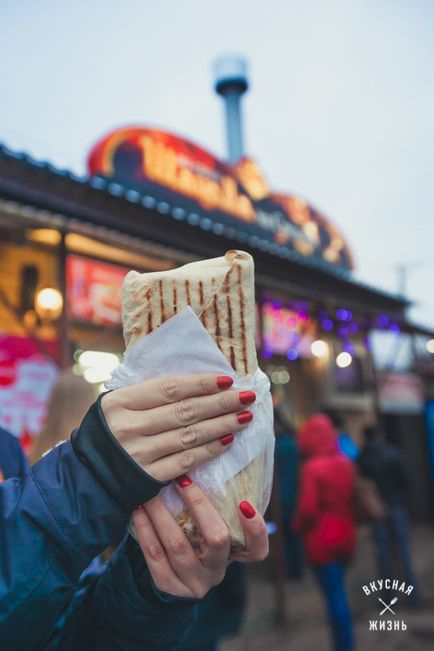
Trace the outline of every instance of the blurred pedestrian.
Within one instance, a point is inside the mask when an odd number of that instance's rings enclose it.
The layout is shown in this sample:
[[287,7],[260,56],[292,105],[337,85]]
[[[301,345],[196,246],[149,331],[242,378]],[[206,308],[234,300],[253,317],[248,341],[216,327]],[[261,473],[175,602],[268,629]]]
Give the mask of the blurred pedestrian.
[[337,449],[337,433],[328,417],[317,413],[308,419],[298,434],[298,444],[300,452],[304,459],[302,466],[300,492],[293,524],[302,536],[307,557],[312,565],[315,576],[325,599],[334,645],[335,651],[351,651],[354,647],[352,620],[345,589],[344,580],[346,566],[353,556],[355,545],[355,516],[354,511],[355,469],[353,463]]
[[374,482],[386,506],[385,517],[374,520],[372,524],[374,541],[377,549],[379,578],[395,578],[398,571],[393,565],[394,552],[397,553],[402,568],[403,578],[407,584],[413,586],[413,590],[409,596],[410,602],[415,606],[419,605],[420,598],[417,583],[412,564],[410,544],[410,532],[407,505],[411,484],[410,471],[405,458],[401,451],[387,442],[378,428],[370,426],[364,429],[364,437],[365,443],[358,464],[362,474]]
[[245,574],[245,570],[242,564],[238,562],[232,562],[228,567],[225,577],[222,582],[208,595],[204,601],[195,606],[195,619],[192,629],[176,651],[217,651],[220,641],[238,635],[241,626],[245,608],[247,595]]
[[294,529],[292,525],[292,520],[295,510],[299,485],[300,455],[295,438],[295,433],[293,429],[285,424],[279,413],[275,410],[274,419],[274,424],[276,436],[276,444],[275,451],[276,463],[275,470],[279,488],[279,499],[280,505],[282,534],[284,542],[287,577],[299,580],[303,575],[304,565],[304,558],[300,536]]
[[46,451],[52,448],[58,443],[69,439],[72,431],[79,426],[89,408],[96,398],[95,388],[81,376],[74,373],[72,369],[61,371],[53,387],[48,405],[45,423],[40,433],[34,440],[29,452],[29,463],[32,465],[37,462]]

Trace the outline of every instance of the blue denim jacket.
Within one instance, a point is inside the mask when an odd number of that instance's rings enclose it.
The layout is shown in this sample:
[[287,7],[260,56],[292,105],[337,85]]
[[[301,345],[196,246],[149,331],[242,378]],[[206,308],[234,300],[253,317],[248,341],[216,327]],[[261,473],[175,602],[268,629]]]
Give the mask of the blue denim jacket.
[[175,649],[179,641],[189,629],[192,619],[192,601],[174,598],[160,593],[154,587],[137,544],[127,536],[107,567],[88,566],[101,551],[124,536],[129,516],[106,491],[76,455],[69,441],[54,449],[20,478],[9,478],[0,485],[0,651],[79,651],[90,649],[97,651],[147,651]]

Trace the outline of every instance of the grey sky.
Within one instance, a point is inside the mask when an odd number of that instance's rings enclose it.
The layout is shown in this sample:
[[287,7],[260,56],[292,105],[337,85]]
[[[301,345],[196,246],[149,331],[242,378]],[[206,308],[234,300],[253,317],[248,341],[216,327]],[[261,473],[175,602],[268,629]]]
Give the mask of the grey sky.
[[343,230],[354,251],[359,278],[390,290],[396,289],[395,263],[423,259],[425,264],[408,271],[408,291],[418,303],[411,313],[414,319],[434,328],[434,163],[433,130],[434,4],[431,0],[223,0],[211,2],[207,0],[18,0],[13,2],[2,1],[0,17],[0,73],[3,93],[0,105],[0,141],[62,166],[83,172],[86,153],[98,137],[114,127],[131,124],[158,126],[187,137],[220,156],[225,154],[222,106],[212,91],[210,65],[215,57],[225,52],[239,52],[249,59],[252,87],[244,103],[246,151],[256,158],[273,188],[302,195],[324,212]]

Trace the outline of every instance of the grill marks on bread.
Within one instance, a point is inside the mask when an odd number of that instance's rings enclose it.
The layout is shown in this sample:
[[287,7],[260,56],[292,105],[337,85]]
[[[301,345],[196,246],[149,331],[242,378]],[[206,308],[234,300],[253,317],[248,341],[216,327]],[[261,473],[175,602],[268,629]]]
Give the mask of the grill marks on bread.
[[160,324],[164,322],[166,319],[163,290],[163,281],[159,279],[159,291],[160,307],[161,313]]
[[144,274],[130,272],[126,277],[123,288],[123,316],[124,334],[127,346],[134,344],[140,337],[148,334],[157,328],[166,320],[186,307],[190,305],[235,371],[242,375],[254,372],[257,368],[256,353],[254,343],[254,325],[255,311],[253,277],[253,263],[249,255],[242,252],[234,251],[224,257],[190,264],[177,270]]
[[242,343],[241,350],[241,364],[242,364],[244,373],[247,374],[248,370],[247,342],[246,337],[245,309],[246,308],[242,282],[243,282],[243,274],[241,266],[237,264],[238,278],[238,294],[239,298],[240,320],[240,326]]

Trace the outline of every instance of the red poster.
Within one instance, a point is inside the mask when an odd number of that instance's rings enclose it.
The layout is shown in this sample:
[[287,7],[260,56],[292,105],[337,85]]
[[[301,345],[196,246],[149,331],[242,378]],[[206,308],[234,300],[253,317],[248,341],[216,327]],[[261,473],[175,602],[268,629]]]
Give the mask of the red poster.
[[[40,353],[30,338],[9,336],[0,334],[0,425],[19,437],[32,437],[38,434],[43,425],[49,396],[58,370],[54,362]],[[57,346],[55,342],[45,342],[45,346],[55,355]]]
[[121,321],[121,286],[127,270],[118,266],[88,259],[79,256],[69,255],[67,261],[67,282],[69,315],[73,318],[102,325],[118,325]]

